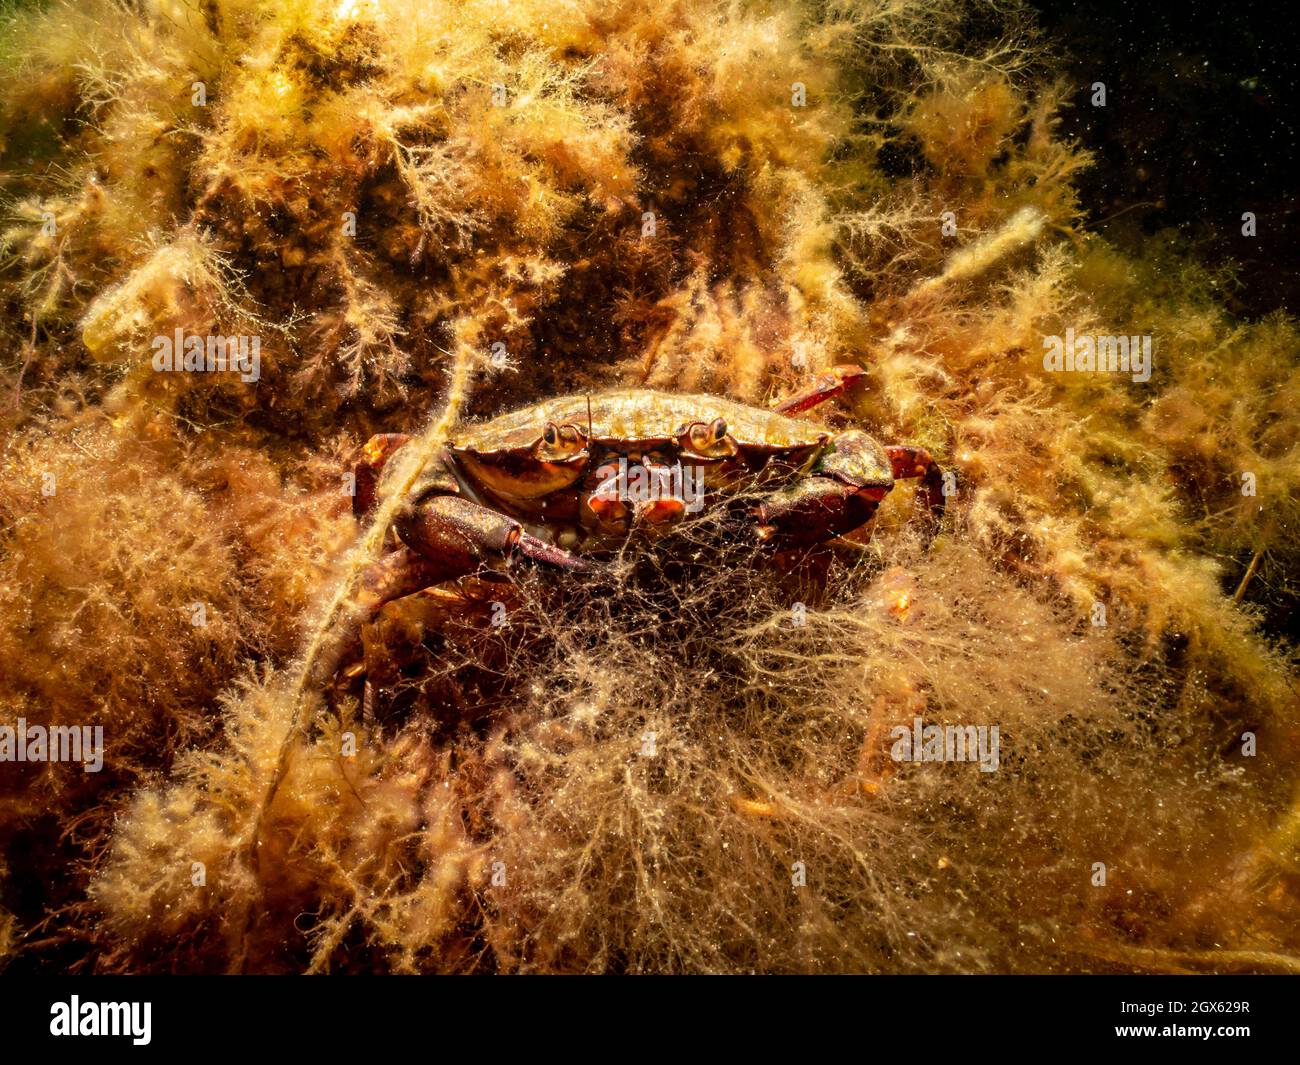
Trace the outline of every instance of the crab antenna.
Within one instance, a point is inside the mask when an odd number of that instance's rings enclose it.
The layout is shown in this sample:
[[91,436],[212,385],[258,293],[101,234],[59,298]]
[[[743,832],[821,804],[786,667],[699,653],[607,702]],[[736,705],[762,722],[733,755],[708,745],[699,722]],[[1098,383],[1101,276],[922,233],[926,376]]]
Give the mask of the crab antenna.
[[590,440],[592,433],[592,415],[590,394],[587,394],[586,399],[588,418],[588,440]]

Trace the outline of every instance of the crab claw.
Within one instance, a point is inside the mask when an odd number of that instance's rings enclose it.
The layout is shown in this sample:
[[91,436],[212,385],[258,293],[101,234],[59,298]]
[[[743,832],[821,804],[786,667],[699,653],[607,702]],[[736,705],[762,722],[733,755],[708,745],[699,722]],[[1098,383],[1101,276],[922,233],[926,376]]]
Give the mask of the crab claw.
[[832,539],[859,527],[869,521],[889,488],[878,486],[855,487],[828,477],[812,477],[774,495],[756,509],[758,537],[764,541],[776,539],[786,546],[806,546]]
[[520,556],[576,573],[595,573],[601,567],[527,532],[518,521],[471,501],[452,495],[436,495],[402,506],[393,523],[402,544],[365,570],[340,622],[323,647],[312,668],[313,679],[325,684],[358,641],[362,625],[372,621],[386,603],[442,582],[476,573],[491,574],[491,563]]

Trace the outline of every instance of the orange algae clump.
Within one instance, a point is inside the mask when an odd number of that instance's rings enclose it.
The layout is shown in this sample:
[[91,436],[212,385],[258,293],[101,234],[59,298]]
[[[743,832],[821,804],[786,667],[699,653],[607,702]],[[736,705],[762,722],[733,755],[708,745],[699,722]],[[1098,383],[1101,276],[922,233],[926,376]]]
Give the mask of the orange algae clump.
[[[1016,4],[988,5],[974,33],[959,3],[720,5],[702,0],[293,3],[170,0],[130,10],[92,0],[6,15],[0,114],[5,199],[0,582],[0,724],[102,725],[106,768],[0,763],[0,958],[44,968],[75,951],[103,971],[892,971],[1293,970],[1297,968],[1297,663],[1260,625],[1295,606],[1300,331],[1287,316],[1238,322],[1219,304],[1214,275],[1172,246],[1126,255],[1083,228],[1073,180],[1089,160],[1056,126],[1068,89],[1050,78],[1051,55]],[[516,568],[512,587],[473,581],[394,604],[360,634],[366,658],[338,679],[313,672],[386,528],[353,520],[345,475],[351,455],[377,431],[420,435],[406,478],[460,419],[617,384],[709,391],[768,406],[844,361],[868,370],[863,388],[817,415],[928,449],[951,474],[945,531],[928,549],[919,544],[902,483],[865,536],[780,567],[707,515],[581,579]],[[1152,379],[1044,372],[1043,337],[1150,332],[1156,351]],[[896,759],[890,735],[918,726],[999,730],[998,768]],[[155,371],[154,339],[257,337],[260,374]]]

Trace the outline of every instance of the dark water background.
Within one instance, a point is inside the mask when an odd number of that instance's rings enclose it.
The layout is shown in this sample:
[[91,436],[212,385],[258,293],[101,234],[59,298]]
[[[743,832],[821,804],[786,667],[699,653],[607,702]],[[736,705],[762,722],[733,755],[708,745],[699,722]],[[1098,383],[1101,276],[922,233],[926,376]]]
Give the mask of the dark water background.
[[[1300,312],[1296,279],[1300,269],[1300,161],[1298,88],[1300,7],[1221,0],[1085,0],[1081,3],[1035,3],[1041,27],[1066,61],[1065,72],[1076,89],[1061,128],[1096,153],[1096,167],[1083,175],[1079,186],[1093,226],[1122,246],[1136,235],[1174,227],[1194,243],[1198,257],[1209,263],[1232,265],[1238,282],[1226,295],[1231,311],[1251,319],[1277,309]],[[1257,238],[1241,235],[1241,214],[1247,210],[1256,213]],[[1107,88],[1107,107],[1093,107],[1090,86],[1100,80]]]

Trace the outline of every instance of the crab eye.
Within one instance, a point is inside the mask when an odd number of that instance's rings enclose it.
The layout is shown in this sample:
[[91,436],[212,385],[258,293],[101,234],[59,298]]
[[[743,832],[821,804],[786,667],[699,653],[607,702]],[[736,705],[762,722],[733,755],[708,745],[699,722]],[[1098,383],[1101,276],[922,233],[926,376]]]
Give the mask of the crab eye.
[[725,421],[719,418],[708,424],[698,422],[691,425],[687,433],[687,439],[691,448],[700,453],[710,452],[726,437],[727,427]]
[[559,429],[553,422],[547,424],[543,432],[543,440],[549,446],[553,447],[557,445],[559,440]]

